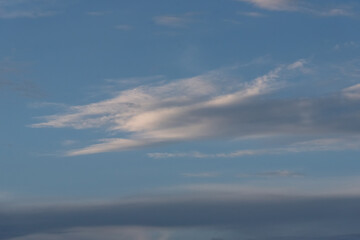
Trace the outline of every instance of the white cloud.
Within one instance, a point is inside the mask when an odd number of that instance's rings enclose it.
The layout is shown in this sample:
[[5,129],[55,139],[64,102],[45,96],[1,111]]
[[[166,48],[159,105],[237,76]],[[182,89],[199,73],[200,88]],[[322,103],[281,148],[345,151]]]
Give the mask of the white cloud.
[[[283,74],[293,72],[294,68],[290,69],[285,65],[276,68],[268,73],[249,82],[245,82],[227,86],[228,80],[224,70],[213,71],[203,75],[158,85],[142,86],[129,90],[119,92],[116,96],[110,99],[86,105],[69,107],[67,113],[45,116],[43,122],[31,125],[35,127],[53,127],[57,128],[68,127],[80,129],[105,127],[109,131],[115,133],[124,132],[130,135],[126,138],[119,138],[103,139],[98,143],[85,148],[68,152],[68,155],[78,155],[131,149],[156,144],[183,141],[193,139],[209,138],[232,134],[233,130],[226,126],[229,117],[210,112],[226,110],[245,103],[251,100],[273,91],[282,86],[279,82]],[[206,115],[195,116],[201,112]],[[206,116],[208,111],[211,116]]]
[[65,146],[69,146],[73,145],[77,143],[77,141],[73,140],[66,140],[62,142],[62,145]]
[[360,137],[345,137],[343,138],[327,138],[317,139],[293,143],[283,147],[277,147],[262,149],[244,149],[231,152],[227,153],[210,153],[212,154],[197,152],[178,152],[174,153],[166,152],[162,152],[148,153],[147,155],[151,158],[157,159],[176,158],[200,158],[198,159],[207,158],[236,158],[249,156],[264,155],[284,154],[293,153],[310,152],[333,151],[356,150],[360,149]]
[[121,25],[117,25],[116,24],[115,29],[122,30],[126,30],[124,31],[128,30],[131,30],[132,28],[132,26],[131,25],[123,24],[119,24]]
[[317,14],[321,16],[352,16],[354,15],[349,9],[345,8],[333,8],[328,10],[318,11]]
[[110,11],[90,11],[85,13],[88,15],[93,16],[103,16],[107,15],[111,13]]
[[181,174],[182,176],[196,178],[212,178],[220,176],[221,174],[217,172],[201,172],[199,173],[185,173]]
[[349,49],[356,49],[360,47],[360,43],[355,41],[347,41],[347,42],[336,44],[333,49],[336,50]]
[[182,17],[172,16],[156,16],[158,17],[154,17],[154,22],[159,25],[169,26],[174,27],[181,27],[185,25],[188,21],[188,20]]
[[356,84],[356,85],[349,87],[343,90],[343,92],[344,96],[350,99],[355,100],[360,100],[360,84]]
[[340,6],[333,8],[319,8],[311,4],[311,1],[299,0],[238,0],[236,1],[249,3],[259,8],[271,11],[287,11],[300,12],[312,14],[320,16],[329,16],[327,17],[336,16],[353,16],[350,6],[340,7]]
[[307,63],[305,59],[301,59],[293,63],[288,66],[288,69],[292,69],[290,70],[295,69],[304,68],[305,64]]
[[180,153],[181,152],[173,153],[166,152],[148,153],[147,155],[152,158],[156,159],[169,158],[185,158],[183,157],[190,158],[231,158],[247,156],[256,155],[267,153],[269,153],[269,150],[240,150],[235,152],[227,153],[222,153],[210,154],[198,152]]
[[49,5],[50,7],[49,1],[43,0],[0,0],[0,18],[10,19],[17,18],[34,18],[52,16],[56,14],[58,12],[54,11],[48,9]]
[[180,15],[169,15],[155,16],[153,19],[153,20],[155,24],[169,27],[176,27],[174,28],[182,27],[186,27],[186,26],[194,21],[193,16],[198,15],[198,13],[190,12]]
[[265,178],[274,177],[302,177],[305,175],[301,173],[288,170],[277,170],[275,171],[271,171],[261,172],[253,174],[240,174],[236,176],[242,178],[249,177],[267,177]]
[[257,12],[238,12],[238,14],[250,17],[264,17],[265,15],[261,13]]
[[297,1],[285,0],[239,0],[237,1],[247,2],[252,4],[260,8],[271,10],[282,11],[295,10],[297,9],[296,4]]
[[[301,73],[303,77],[306,61],[300,60],[293,63],[277,67],[266,74],[249,81],[233,81],[228,73],[229,69],[224,69],[210,72],[199,76],[167,82],[140,86],[136,88],[119,92],[109,99],[85,105],[70,107],[63,113],[42,117],[43,121],[32,125],[32,127],[45,127],[62,128],[67,127],[77,129],[102,128],[112,137],[99,140],[95,144],[79,149],[71,150],[65,154],[71,156],[116,151],[129,150],[148,146],[193,140],[208,139],[243,139],[255,136],[307,136],[310,141],[306,143],[266,149],[244,149],[228,153],[209,154],[196,152],[184,153],[150,153],[149,156],[155,158],[180,157],[208,158],[221,157],[225,158],[255,155],[293,153],[307,151],[327,151],[347,149],[353,149],[360,146],[358,137],[359,121],[359,106],[352,101],[356,98],[359,86],[354,86],[343,90],[342,94],[319,98],[297,99],[275,98],[270,94],[286,85],[284,81]],[[114,137],[120,133],[123,137]],[[339,137],[333,139],[334,134]],[[333,114],[340,111],[342,114]]]

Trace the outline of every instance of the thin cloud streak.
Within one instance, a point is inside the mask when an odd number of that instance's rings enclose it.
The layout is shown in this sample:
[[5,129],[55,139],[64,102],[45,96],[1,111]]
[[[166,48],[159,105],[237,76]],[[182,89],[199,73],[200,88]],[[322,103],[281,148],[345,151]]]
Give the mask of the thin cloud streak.
[[276,147],[264,149],[244,149],[227,153],[212,153],[212,154],[197,152],[177,152],[173,153],[169,152],[160,152],[148,153],[147,156],[151,158],[157,159],[176,158],[197,158],[201,159],[208,158],[237,158],[249,156],[264,155],[269,155],[286,154],[293,153],[310,152],[333,151],[338,151],[351,150],[356,151],[360,149],[360,137],[346,137],[344,138],[329,138],[317,139],[306,141],[294,143],[284,147]]
[[180,174],[185,177],[198,178],[212,178],[220,176],[221,174],[217,172],[202,172],[198,173],[186,173]]
[[270,11],[280,11],[299,12],[311,14],[319,16],[327,17],[344,16],[350,17],[355,14],[351,11],[351,6],[346,6],[344,7],[340,6],[333,8],[327,8],[319,9],[312,5],[311,1],[299,0],[242,0],[238,0],[236,1],[249,3],[259,8]]
[[35,18],[52,16],[57,14],[57,12],[56,11],[48,10],[47,7],[49,5],[47,1],[41,0],[0,0],[0,18],[8,19],[23,18]]
[[199,13],[189,12],[181,15],[167,15],[155,16],[153,19],[154,23],[157,25],[170,27],[175,28],[181,28],[186,27],[194,21],[193,17]]
[[251,174],[239,174],[236,176],[240,178],[259,177],[271,178],[276,177],[304,177],[305,175],[299,172],[296,172],[288,170],[279,170],[275,171],[268,171]]

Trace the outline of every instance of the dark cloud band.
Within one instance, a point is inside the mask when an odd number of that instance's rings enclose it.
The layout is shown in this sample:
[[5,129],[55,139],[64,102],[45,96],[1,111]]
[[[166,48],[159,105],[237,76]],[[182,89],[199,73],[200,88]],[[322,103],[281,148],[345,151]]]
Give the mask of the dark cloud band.
[[75,205],[70,206],[54,205],[50,207],[20,208],[6,211],[2,210],[0,214],[0,239],[7,239],[18,236],[24,236],[34,234],[54,232],[74,228],[83,227],[88,228],[110,226],[140,226],[144,227],[187,228],[205,227],[218,228],[227,227],[239,231],[258,233],[261,229],[278,229],[273,234],[289,234],[300,230],[302,235],[310,234],[315,227],[319,233],[350,234],[357,230],[357,224],[360,220],[360,196],[329,196],[325,197],[311,196],[296,197],[264,195],[260,197],[223,197],[206,195],[202,197],[191,197],[191,196],[144,199],[139,199],[109,204]]

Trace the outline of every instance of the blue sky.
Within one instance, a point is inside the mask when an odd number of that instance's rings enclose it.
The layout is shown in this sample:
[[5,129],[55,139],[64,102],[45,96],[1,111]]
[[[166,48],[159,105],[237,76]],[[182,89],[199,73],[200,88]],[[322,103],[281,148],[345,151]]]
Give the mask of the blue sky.
[[190,1],[162,0],[145,1],[84,0],[0,0],[0,123],[0,239],[24,240],[61,239],[197,240],[358,239],[360,235],[358,228],[360,205],[359,177],[360,117],[360,3],[355,0],[197,0]]

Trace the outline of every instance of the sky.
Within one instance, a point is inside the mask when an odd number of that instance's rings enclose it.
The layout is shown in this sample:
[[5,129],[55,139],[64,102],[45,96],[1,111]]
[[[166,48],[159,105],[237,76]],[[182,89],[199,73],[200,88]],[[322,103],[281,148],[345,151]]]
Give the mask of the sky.
[[360,2],[356,0],[136,0],[0,0],[0,240],[255,240],[351,240],[360,238],[360,161]]

